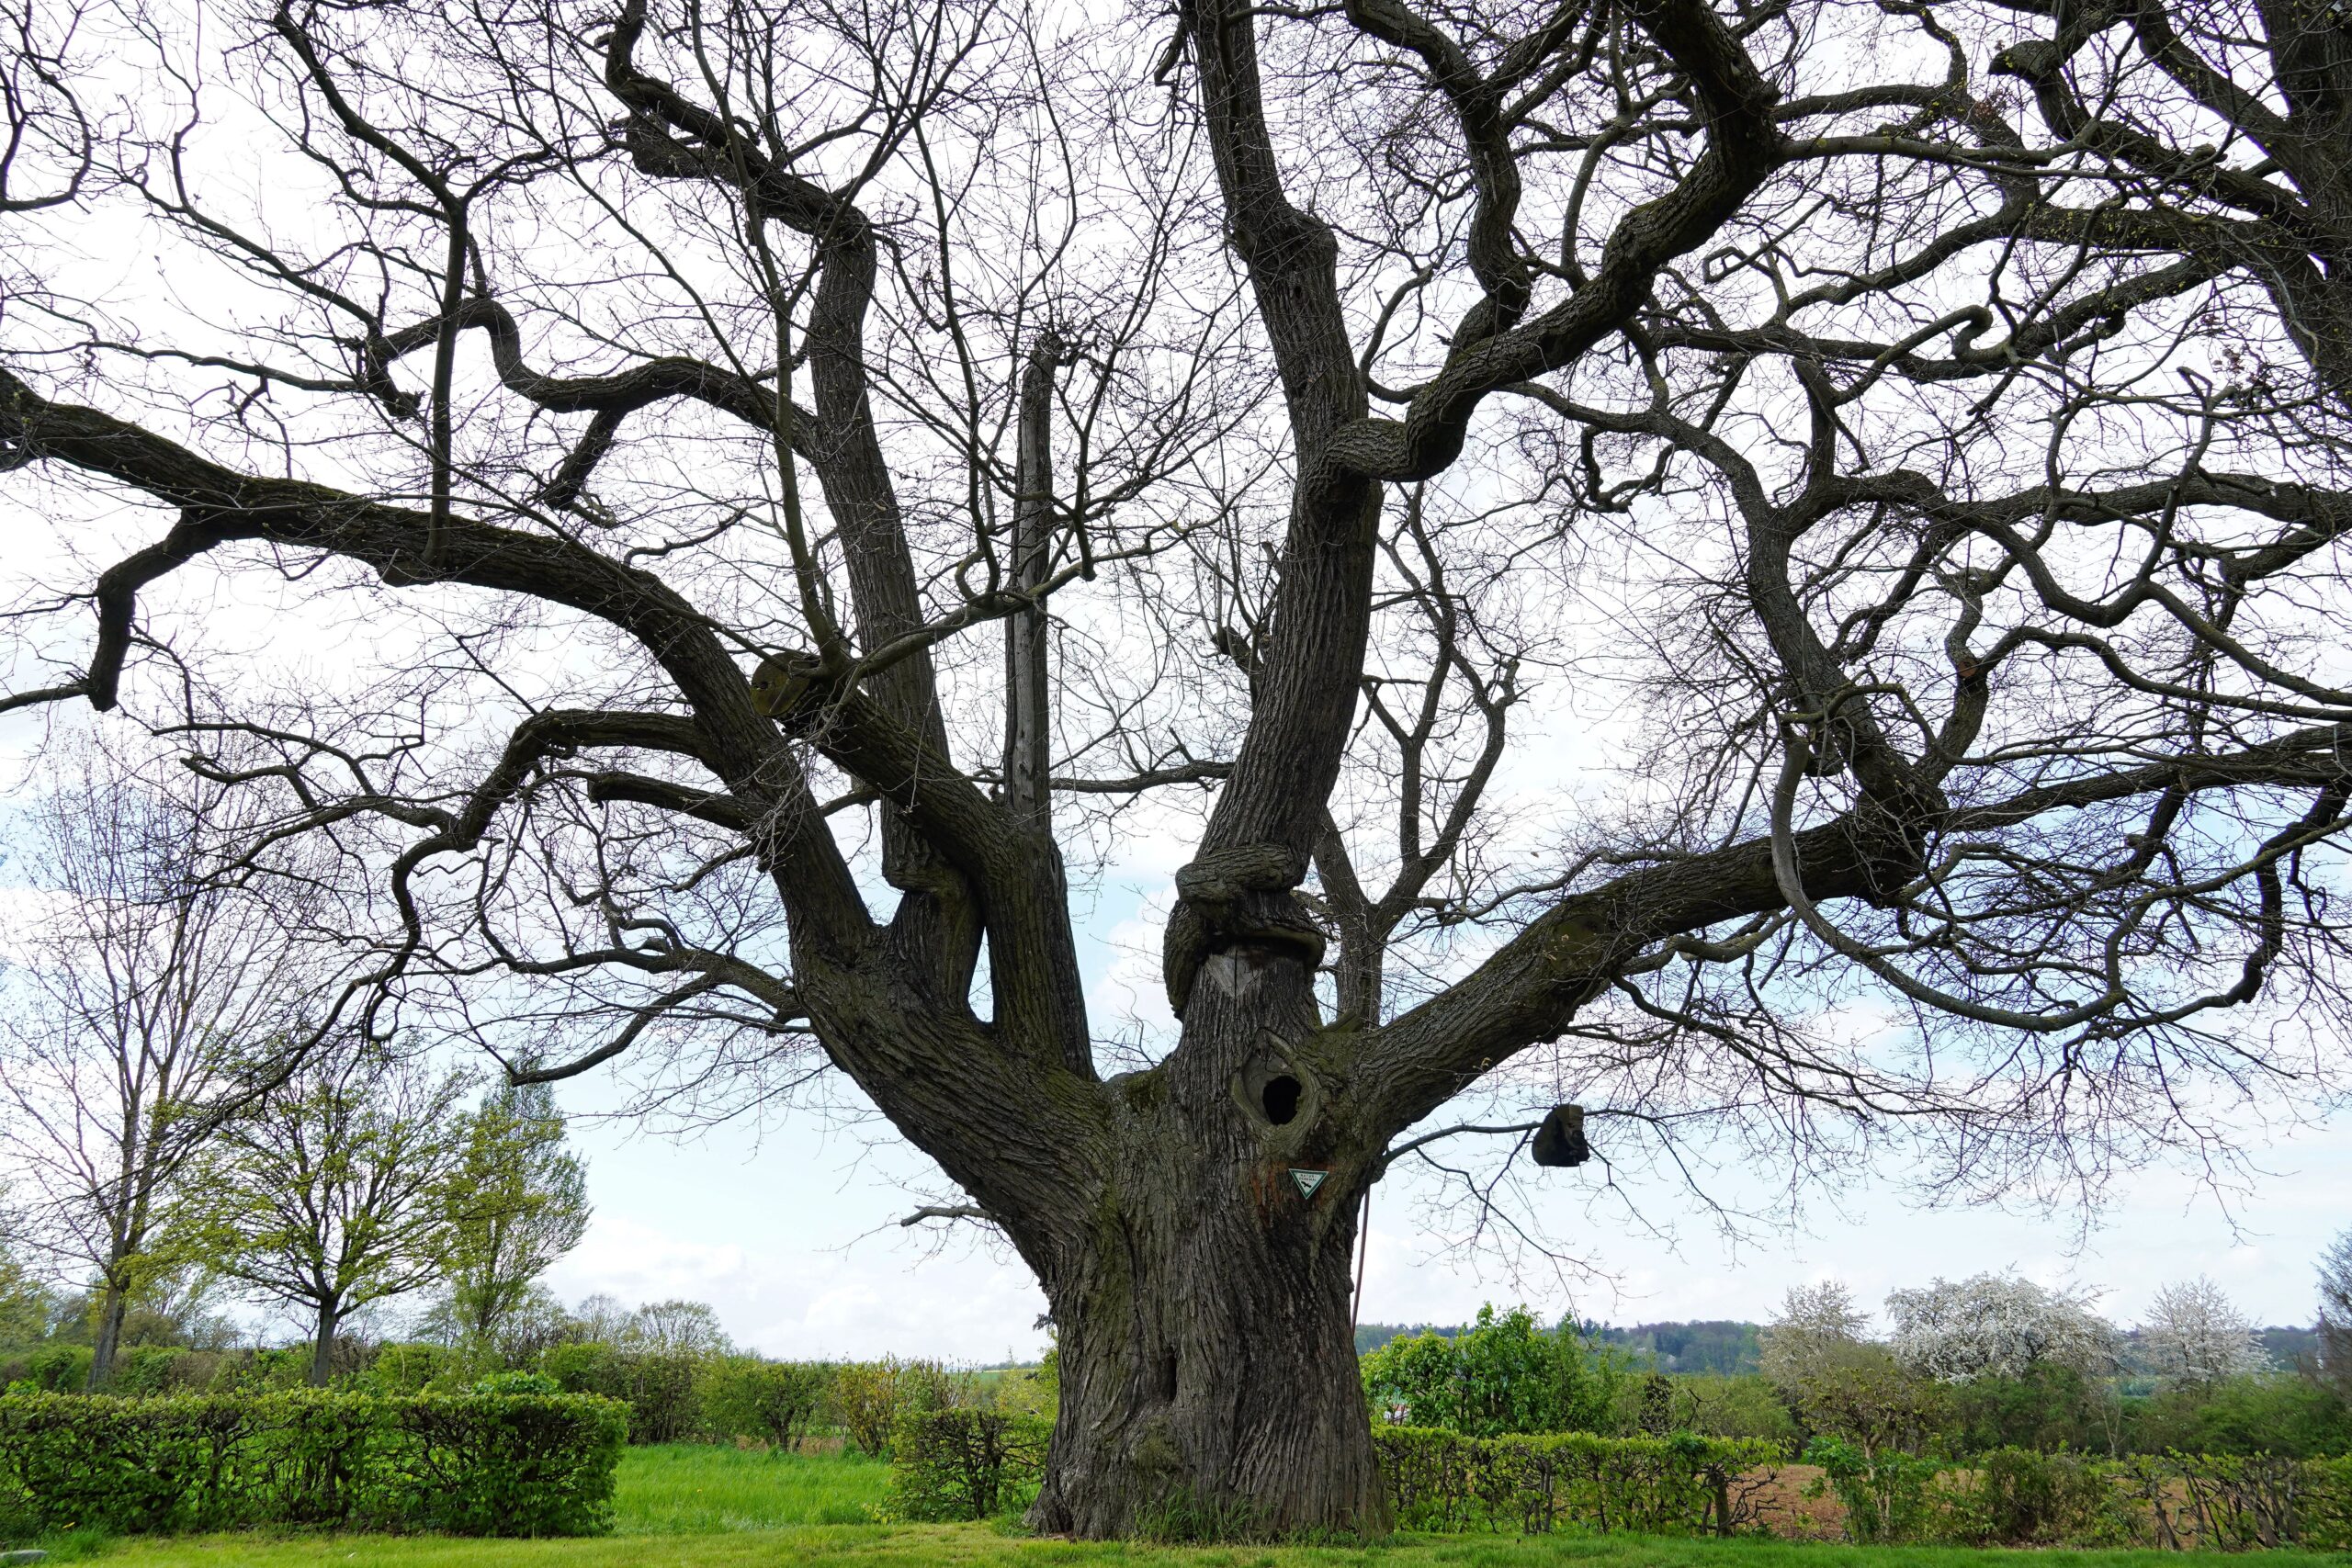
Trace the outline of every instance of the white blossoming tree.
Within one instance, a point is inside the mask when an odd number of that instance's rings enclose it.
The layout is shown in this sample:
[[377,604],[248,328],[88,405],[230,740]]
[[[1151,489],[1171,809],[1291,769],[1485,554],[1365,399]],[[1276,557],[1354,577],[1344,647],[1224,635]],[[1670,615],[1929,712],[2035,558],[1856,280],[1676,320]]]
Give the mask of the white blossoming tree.
[[2157,1293],[2139,1331],[2140,1348],[2152,1371],[2170,1384],[2202,1385],[2270,1370],[2271,1360],[2256,1337],[2254,1324],[2211,1278],[2203,1276],[2163,1288]]
[[1851,1363],[1862,1353],[1870,1314],[1857,1304],[1849,1287],[1837,1280],[1826,1280],[1813,1287],[1790,1287],[1775,1319],[1761,1331],[1760,1369],[1777,1384],[1792,1388],[1833,1368]]
[[2021,1378],[2038,1369],[2057,1366],[2092,1374],[2114,1364],[2117,1340],[2113,1327],[2093,1311],[2083,1297],[2014,1276],[1985,1273],[1957,1282],[1938,1279],[1927,1287],[1892,1292],[1886,1307],[1894,1330],[1889,1347],[1904,1370],[1947,1383],[1965,1383],[1984,1377]]

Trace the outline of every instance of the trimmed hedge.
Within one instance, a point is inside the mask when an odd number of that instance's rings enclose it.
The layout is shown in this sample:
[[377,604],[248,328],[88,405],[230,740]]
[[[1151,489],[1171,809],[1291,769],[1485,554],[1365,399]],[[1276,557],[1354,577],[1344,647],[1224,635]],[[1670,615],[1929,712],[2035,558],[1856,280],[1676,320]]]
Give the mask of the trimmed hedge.
[[893,1519],[942,1522],[984,1519],[1025,1509],[1038,1491],[1054,1423],[1041,1417],[954,1407],[901,1416],[891,1440],[892,1468],[886,1513]]
[[1865,1543],[1948,1543],[1978,1546],[2072,1546],[2239,1551],[2290,1545],[2319,1549],[2352,1549],[2352,1459],[2311,1460],[2277,1456],[2165,1454],[2107,1461],[2015,1448],[1992,1450],[1962,1464],[1895,1453],[1867,1454],[1838,1439],[1817,1439],[1804,1457],[1824,1468],[1815,1494],[1834,1493],[1845,1507],[1848,1538]]
[[0,1396],[0,1528],[48,1530],[86,1526],[123,1534],[294,1525],[370,1530],[520,1536],[595,1533],[609,1527],[615,1472],[627,1427],[624,1408],[608,1399],[571,1395],[470,1394],[394,1397],[310,1391],[297,1393],[136,1398],[25,1393]]
[[1711,1438],[1685,1433],[1661,1438],[1619,1438],[1583,1434],[1521,1435],[1474,1438],[1442,1429],[1375,1427],[1374,1440],[1396,1524],[1401,1528],[1442,1531],[1510,1531],[1539,1535],[1565,1528],[1668,1535],[1729,1534],[1758,1524],[1758,1503],[1772,1467],[1784,1458],[1780,1445],[1760,1439]]
[[[1685,1435],[1658,1438],[1608,1438],[1581,1434],[1473,1438],[1442,1430],[1383,1427],[1373,1436],[1396,1522],[1402,1528],[1447,1531],[1495,1530],[1536,1533],[1571,1528],[1678,1535],[1728,1532],[1755,1526],[1763,1471],[1782,1458],[1778,1445],[1753,1439],[1712,1439]],[[888,1514],[894,1518],[931,1521],[977,1520],[1026,1508],[1042,1478],[1053,1423],[1041,1418],[964,1408],[907,1416],[895,1429]]]

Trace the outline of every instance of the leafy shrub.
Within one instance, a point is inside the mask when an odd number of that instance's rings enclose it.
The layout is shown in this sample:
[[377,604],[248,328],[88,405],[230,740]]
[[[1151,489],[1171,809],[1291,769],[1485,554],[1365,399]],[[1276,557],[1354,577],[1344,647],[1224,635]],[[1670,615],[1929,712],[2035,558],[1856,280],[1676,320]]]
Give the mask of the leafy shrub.
[[791,1451],[825,1409],[831,1395],[836,1369],[829,1363],[771,1361],[750,1356],[729,1356],[713,1359],[706,1367],[700,1398],[705,1418],[711,1429],[724,1435],[760,1438],[778,1453]]
[[1860,1542],[2153,1547],[2170,1550],[2245,1550],[2294,1544],[2319,1547],[2352,1545],[2352,1460],[2307,1461],[2278,1456],[2169,1454],[2109,1461],[2018,1449],[1994,1450],[1961,1468],[1890,1450],[1872,1455],[1836,1438],[1820,1438],[1804,1456],[1825,1470],[1812,1495],[1833,1491],[1846,1507],[1848,1537]]
[[1425,1334],[1394,1339],[1363,1358],[1362,1371],[1367,1399],[1375,1412],[1403,1410],[1403,1424],[1474,1435],[1606,1430],[1629,1375],[1614,1354],[1594,1348],[1569,1325],[1546,1333],[1523,1307],[1498,1315],[1486,1305],[1472,1328],[1452,1337]]
[[1808,1439],[1831,1437],[1871,1455],[1896,1451],[1915,1455],[1939,1444],[1950,1425],[1952,1386],[1905,1372],[1881,1346],[1866,1346],[1798,1381],[1791,1392],[1797,1422]]
[[125,1396],[157,1395],[189,1384],[183,1377],[175,1375],[194,1353],[181,1347],[147,1345],[126,1348],[115,1361],[106,1392]]
[[956,1403],[955,1381],[938,1361],[886,1359],[846,1364],[837,1369],[832,1381],[832,1408],[853,1445],[870,1456],[887,1456],[893,1436],[905,1418],[947,1409]]
[[2029,1449],[2045,1451],[2106,1449],[2109,1434],[2102,1414],[2113,1407],[2102,1385],[2074,1367],[2041,1363],[2018,1377],[1984,1377],[1945,1387],[1940,1438],[1945,1450],[1957,1454],[1985,1453],[2003,1449]]
[[2308,1483],[2301,1501],[2301,1542],[2308,1548],[2343,1551],[2352,1551],[2352,1456],[2305,1461],[2304,1469]]
[[1670,1378],[1670,1429],[1691,1431],[1706,1437],[1757,1438],[1777,1443],[1792,1452],[1800,1444],[1800,1433],[1786,1402],[1770,1380],[1753,1373],[1735,1375],[1677,1375]]
[[1935,1487],[1944,1461],[1888,1448],[1873,1452],[1838,1437],[1817,1437],[1804,1449],[1803,1460],[1820,1468],[1823,1474],[1807,1488],[1811,1497],[1833,1492],[1844,1508],[1848,1538],[1867,1544],[1906,1543],[1942,1539],[1946,1532],[1943,1510]]
[[0,1389],[14,1389],[22,1383],[36,1391],[62,1393],[78,1392],[86,1387],[94,1355],[90,1347],[50,1343],[0,1359]]
[[431,1392],[454,1392],[472,1386],[499,1369],[487,1358],[467,1348],[428,1343],[400,1343],[382,1346],[356,1381],[356,1385],[368,1392],[392,1395],[405,1395]]
[[557,1381],[544,1372],[512,1370],[491,1373],[476,1381],[470,1392],[479,1394],[510,1397],[540,1396],[557,1394],[563,1392]]
[[572,1396],[422,1395],[404,1398],[308,1391],[252,1396],[193,1395],[139,1399],[32,1393],[0,1396],[0,1517],[40,1531],[90,1527],[122,1533],[297,1525],[484,1535],[574,1535],[605,1529],[624,1426],[622,1408],[607,1400]]
[[260,1349],[224,1356],[202,1392],[219,1394],[233,1393],[254,1394],[271,1392],[288,1392],[307,1388],[311,1353],[307,1346]]
[[2132,1537],[2128,1515],[2106,1467],[2077,1454],[2007,1447],[1975,1455],[1968,1470],[1946,1472],[1944,1479],[1950,1538],[1977,1545],[2122,1544]]
[[1396,1521],[1401,1528],[1437,1530],[1511,1530],[1532,1534],[1569,1528],[1673,1535],[1727,1534],[1757,1524],[1762,1472],[1785,1457],[1779,1445],[1750,1439],[1710,1439],[1685,1433],[1664,1438],[1617,1438],[1581,1434],[1478,1438],[1450,1431],[1390,1427],[1375,1428],[1374,1436]]
[[591,1393],[620,1401],[628,1408],[628,1441],[643,1444],[680,1441],[701,1436],[707,1429],[697,1389],[707,1358],[685,1352],[625,1350],[607,1344],[592,1342],[554,1345],[542,1356],[539,1370],[554,1379],[566,1393]]
[[990,1406],[1001,1414],[1039,1417],[1050,1422],[1057,1415],[1058,1404],[1058,1348],[1049,1348],[1039,1366],[1034,1369],[1010,1368],[1004,1371],[990,1392]]
[[1025,1510],[1038,1490],[1053,1425],[1042,1418],[959,1407],[911,1415],[902,1420],[894,1437],[892,1472],[887,1511],[892,1518],[923,1521],[975,1520]]
[[2323,1534],[2333,1534],[2352,1505],[2352,1474],[2342,1461],[2312,1461],[2271,1455],[2138,1455],[2107,1467],[2131,1500],[2139,1543],[2170,1549],[2238,1551],[2290,1544],[2306,1540],[2307,1527],[2315,1522]]
[[2288,1373],[2233,1378],[2204,1386],[2176,1389],[2127,1404],[2125,1442],[2130,1450],[2145,1453],[2178,1452],[2209,1455],[2278,1454],[2300,1458],[2352,1453],[2352,1407],[2338,1392],[2314,1381]]

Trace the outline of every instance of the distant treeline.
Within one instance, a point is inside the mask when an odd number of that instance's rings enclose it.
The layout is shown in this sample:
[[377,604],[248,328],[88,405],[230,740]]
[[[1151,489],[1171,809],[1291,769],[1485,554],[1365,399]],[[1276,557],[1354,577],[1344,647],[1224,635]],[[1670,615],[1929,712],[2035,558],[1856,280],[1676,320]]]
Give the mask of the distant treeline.
[[[1622,1325],[1588,1323],[1584,1331],[1591,1343],[1623,1351],[1642,1368],[1671,1373],[1743,1375],[1759,1372],[1762,1325],[1724,1320],[1690,1320]],[[2270,1325],[2256,1330],[2256,1338],[2278,1368],[2290,1371],[2312,1363],[2319,1355],[2320,1337],[2315,1326]],[[1354,1347],[1361,1357],[1397,1338],[1428,1333],[1450,1338],[1466,1331],[1466,1325],[1365,1323],[1357,1327]],[[2131,1330],[2122,1336],[2126,1361],[2140,1334]]]
[[[1620,1351],[1639,1370],[1672,1372],[1736,1375],[1756,1372],[1759,1366],[1759,1325],[1715,1319],[1642,1324],[1627,1326],[1588,1323],[1580,1326],[1589,1343]],[[1451,1339],[1467,1331],[1469,1325],[1396,1324],[1375,1323],[1359,1325],[1354,1343],[1359,1355],[1367,1354],[1397,1338],[1430,1333]]]

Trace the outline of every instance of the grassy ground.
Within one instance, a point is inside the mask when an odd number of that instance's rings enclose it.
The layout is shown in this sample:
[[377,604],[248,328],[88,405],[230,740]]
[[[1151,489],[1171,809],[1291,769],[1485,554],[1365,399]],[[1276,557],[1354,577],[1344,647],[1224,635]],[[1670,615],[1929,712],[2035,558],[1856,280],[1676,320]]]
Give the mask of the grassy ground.
[[[627,1536],[538,1542],[319,1537],[274,1541],[232,1537],[119,1542],[101,1561],[133,1568],[1071,1568],[1095,1564],[1159,1568],[1994,1568],[2017,1555],[1929,1548],[1870,1548],[1763,1541],[1668,1540],[1630,1537],[1547,1538],[1403,1537],[1370,1547],[1160,1547],[1084,1544],[1010,1537],[984,1525],[962,1526],[795,1526],[702,1536]],[[2182,1568],[2181,1558],[2158,1552],[2035,1552],[2032,1568]],[[2316,1568],[2344,1562],[2314,1553],[2264,1553],[2261,1568]]]
[[[679,1446],[629,1450],[619,1475],[615,1534],[603,1538],[529,1541],[312,1535],[59,1541],[57,1561],[85,1559],[132,1568],[2006,1568],[2017,1554],[1928,1548],[1870,1549],[1810,1543],[1603,1538],[1400,1537],[1372,1546],[1169,1548],[1032,1540],[993,1526],[889,1526],[864,1522],[883,1495],[887,1466],[852,1455],[776,1457],[720,1448]],[[2160,1552],[2035,1552],[2030,1568],[2184,1568],[2180,1557]],[[2263,1555],[2261,1568],[2345,1568],[2345,1557],[2280,1551]]]
[[664,1445],[629,1450],[618,1472],[616,1497],[616,1533],[625,1535],[701,1535],[804,1525],[830,1526],[868,1523],[885,1495],[888,1463],[852,1453],[785,1457],[706,1445]]

